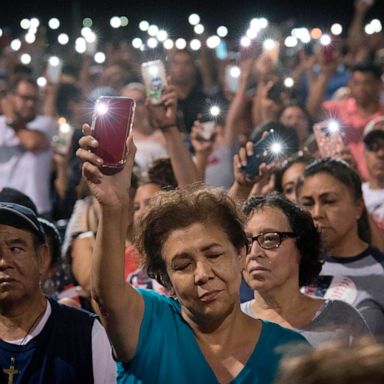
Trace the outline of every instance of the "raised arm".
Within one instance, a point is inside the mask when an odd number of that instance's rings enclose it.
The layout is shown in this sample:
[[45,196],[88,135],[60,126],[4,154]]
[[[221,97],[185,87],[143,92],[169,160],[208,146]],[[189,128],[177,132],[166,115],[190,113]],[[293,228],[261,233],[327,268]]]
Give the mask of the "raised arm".
[[326,92],[330,79],[333,75],[336,70],[337,66],[337,61],[335,60],[331,62],[326,62],[323,60],[321,60],[320,65],[320,72],[316,79],[311,82],[308,97],[306,102],[306,106],[309,113],[313,119],[317,118],[321,110],[321,106],[324,100]]
[[199,176],[196,166],[193,161],[190,153],[184,142],[182,134],[177,127],[176,122],[176,111],[177,97],[175,89],[173,86],[168,86],[163,97],[163,101],[164,105],[160,106],[154,106],[148,105],[151,120],[154,127],[160,129],[163,133],[166,143],[167,148],[171,161],[172,166],[179,188],[185,188],[187,185],[195,183],[199,181]]
[[124,260],[125,240],[129,218],[129,193],[134,156],[136,151],[131,135],[126,142],[128,151],[126,164],[122,171],[112,176],[103,175],[98,167],[100,159],[88,149],[97,146],[97,142],[90,135],[90,127],[85,124],[84,129],[85,136],[79,140],[80,148],[77,152],[78,157],[83,161],[83,174],[86,179],[92,194],[94,195],[100,204],[101,216],[97,233],[95,249],[93,255],[91,271],[91,294],[99,306],[102,320],[115,352],[117,358],[122,361],[129,361],[134,357],[137,346],[140,328],[144,313],[144,302],[142,297],[135,289],[125,282],[124,273]]

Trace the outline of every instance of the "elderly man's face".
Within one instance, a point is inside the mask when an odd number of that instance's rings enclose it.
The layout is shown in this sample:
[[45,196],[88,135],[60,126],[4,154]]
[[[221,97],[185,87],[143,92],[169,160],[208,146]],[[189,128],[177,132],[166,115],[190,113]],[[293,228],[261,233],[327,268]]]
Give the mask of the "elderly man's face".
[[0,224],[0,307],[12,305],[16,305],[24,302],[40,293],[39,282],[42,271],[42,263],[41,257],[47,254],[45,246],[40,247],[39,253],[35,250],[34,239],[31,232],[6,225]]

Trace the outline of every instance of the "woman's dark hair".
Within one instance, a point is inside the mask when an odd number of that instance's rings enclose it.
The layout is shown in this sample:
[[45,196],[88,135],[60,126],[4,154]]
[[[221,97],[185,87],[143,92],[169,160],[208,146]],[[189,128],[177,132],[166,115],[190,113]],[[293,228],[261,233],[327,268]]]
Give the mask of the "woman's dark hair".
[[299,151],[299,152],[295,154],[283,162],[281,167],[275,171],[275,183],[274,188],[277,192],[282,193],[283,193],[283,189],[282,180],[285,173],[289,168],[295,164],[299,163],[302,164],[306,164],[310,163],[313,159]]
[[163,188],[168,189],[173,189],[177,188],[177,181],[174,174],[171,162],[169,158],[159,158],[151,163],[147,173],[149,183],[151,183],[159,185]]
[[182,190],[161,191],[152,198],[146,211],[139,221],[137,229],[136,242],[139,251],[144,257],[144,268],[149,276],[154,279],[171,291],[172,285],[166,269],[166,264],[162,252],[163,246],[169,236],[173,231],[184,228],[196,223],[205,224],[212,223],[224,231],[235,248],[239,250],[247,245],[247,239],[244,230],[244,218],[234,201],[230,199],[225,191],[218,189],[192,187],[190,190]]
[[244,204],[243,211],[249,219],[254,211],[258,211],[267,207],[279,209],[285,216],[293,232],[297,234],[296,245],[300,254],[299,277],[299,287],[304,286],[309,284],[317,277],[321,270],[322,266],[321,258],[322,254],[321,241],[320,233],[317,231],[310,213],[291,202],[282,195],[275,192],[262,196],[254,196],[248,199]]
[[[363,196],[360,177],[356,171],[351,168],[347,162],[336,158],[323,158],[314,161],[307,166],[304,171],[304,181],[307,177],[311,177],[320,173],[325,173],[332,176],[346,186],[351,193],[355,201],[363,200]],[[362,214],[358,221],[358,234],[361,240],[371,244],[371,235],[369,227],[368,213],[365,207]],[[302,184],[298,186],[298,193],[299,195]]]

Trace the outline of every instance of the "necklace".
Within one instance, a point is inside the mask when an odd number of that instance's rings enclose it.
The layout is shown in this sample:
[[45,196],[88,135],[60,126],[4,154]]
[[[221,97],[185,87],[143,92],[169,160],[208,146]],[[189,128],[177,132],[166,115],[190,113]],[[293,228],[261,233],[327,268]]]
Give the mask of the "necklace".
[[16,367],[15,362],[16,364],[16,359],[15,354],[17,357],[17,355],[20,351],[20,349],[27,337],[34,327],[38,321],[44,313],[46,309],[45,307],[44,310],[38,314],[38,315],[33,322],[26,333],[26,334],[18,346],[18,350],[11,356],[10,360],[10,364],[9,368],[7,368],[3,369],[3,371],[8,377],[8,379],[7,384],[13,384],[14,376],[19,373],[19,371]]

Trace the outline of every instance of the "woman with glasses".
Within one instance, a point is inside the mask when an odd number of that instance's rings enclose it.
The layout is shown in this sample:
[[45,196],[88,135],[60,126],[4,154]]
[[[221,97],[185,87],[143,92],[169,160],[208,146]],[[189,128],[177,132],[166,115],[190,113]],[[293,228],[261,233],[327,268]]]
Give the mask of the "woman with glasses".
[[369,333],[367,326],[359,313],[351,306],[341,301],[316,298],[308,296],[300,292],[300,287],[309,283],[317,276],[321,269],[320,254],[320,236],[314,225],[311,217],[308,213],[280,195],[273,193],[262,197],[252,197],[245,202],[244,211],[248,218],[245,228],[249,244],[245,268],[243,274],[247,283],[254,291],[254,299],[242,304],[242,310],[251,317],[264,319],[275,322],[286,327],[296,329],[314,346],[336,338],[350,344],[358,337]]

